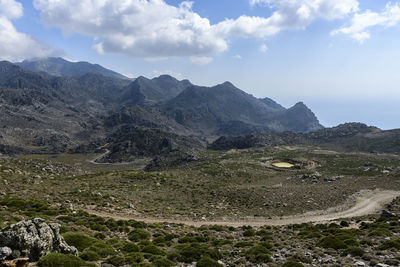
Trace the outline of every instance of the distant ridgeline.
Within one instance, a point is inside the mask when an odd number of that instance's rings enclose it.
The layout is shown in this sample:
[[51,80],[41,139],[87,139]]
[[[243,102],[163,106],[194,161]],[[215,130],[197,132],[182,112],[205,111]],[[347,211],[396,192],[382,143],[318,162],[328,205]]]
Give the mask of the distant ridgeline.
[[6,61],[0,62],[0,111],[2,115],[0,119],[0,153],[6,153],[22,151],[30,153],[89,152],[106,145],[111,151],[109,158],[113,161],[140,156],[150,156],[179,151],[183,153],[206,146],[206,140],[224,135],[237,135],[259,133],[280,133],[289,131],[295,133],[306,133],[323,129],[313,112],[301,102],[287,109],[268,98],[258,99],[227,82],[213,87],[196,86],[187,80],[180,81],[166,74],[151,80],[141,76],[133,80],[103,67],[85,62],[70,62],[58,57],[26,61],[15,64]]
[[327,128],[307,133],[299,133],[287,132],[272,134],[253,134],[238,136],[223,136],[219,138],[208,147],[211,149],[218,150],[241,149],[256,147],[269,147],[283,145],[307,145],[316,146],[327,149],[346,151],[358,151],[374,153],[389,153],[400,154],[400,129],[383,131],[375,127],[370,127],[364,124],[358,123],[347,123],[331,128]]

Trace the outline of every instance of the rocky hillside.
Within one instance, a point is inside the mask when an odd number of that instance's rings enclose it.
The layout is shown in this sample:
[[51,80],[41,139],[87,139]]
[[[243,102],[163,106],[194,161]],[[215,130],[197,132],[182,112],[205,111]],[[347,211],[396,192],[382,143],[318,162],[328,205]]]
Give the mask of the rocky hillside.
[[308,133],[299,133],[287,132],[275,134],[254,134],[238,136],[222,136],[209,146],[210,149],[218,150],[237,149],[256,147],[269,147],[283,145],[306,145],[319,146],[323,148],[335,150],[350,151],[376,152],[381,153],[400,153],[400,129],[387,131],[381,130],[375,127],[370,127],[364,124],[358,123],[348,123],[331,128],[327,128]]
[[[235,135],[255,133],[277,133],[286,131],[307,132],[322,129],[316,117],[306,105],[299,103],[288,110],[269,98],[258,99],[227,82],[213,87],[202,87],[194,85],[187,80],[180,81],[166,74],[151,80],[141,76],[133,81],[100,66],[82,62],[72,63],[60,58],[50,58],[14,64],[6,61],[0,62],[0,100],[1,122],[0,136],[1,154],[10,151],[22,151],[39,153],[82,152],[92,151],[97,146],[106,148],[113,152],[106,158],[112,161],[128,160],[135,156],[150,156],[159,154],[161,149],[153,149],[160,145],[160,140],[167,138],[167,143],[174,144],[174,151],[181,149],[184,153],[190,145],[195,148],[202,147],[206,138],[222,135]],[[143,151],[137,152],[143,141],[137,139],[149,137]]]
[[214,135],[229,134],[234,135],[253,132],[280,132],[284,131],[305,132],[317,130],[322,128],[314,114],[303,104],[298,104],[292,108],[286,109],[272,101],[260,100],[244,92],[228,82],[212,87],[206,87],[192,86],[184,91],[165,105],[167,112],[174,117],[177,122],[208,135]]
[[71,62],[59,57],[52,57],[48,58],[43,58],[30,60],[26,60],[16,64],[26,69],[34,72],[45,73],[54,76],[60,76],[76,77],[81,76],[88,73],[93,73],[100,74],[104,76],[109,77],[123,79],[128,79],[128,78],[118,73],[111,70],[105,68],[97,64],[93,64],[86,62]]

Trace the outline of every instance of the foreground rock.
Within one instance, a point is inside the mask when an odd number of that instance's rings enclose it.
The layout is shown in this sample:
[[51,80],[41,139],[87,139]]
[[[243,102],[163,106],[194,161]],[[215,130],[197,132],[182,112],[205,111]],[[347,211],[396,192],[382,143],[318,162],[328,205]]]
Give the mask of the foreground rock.
[[37,261],[43,256],[51,252],[57,252],[67,254],[79,255],[76,248],[68,245],[60,234],[59,229],[61,225],[53,223],[46,224],[44,220],[36,217],[34,220],[22,221],[7,228],[2,232],[0,232],[0,242],[1,246],[0,250],[6,252],[12,251],[17,253],[8,254],[3,260],[12,258],[14,254],[20,254],[20,256],[29,258],[30,261]]

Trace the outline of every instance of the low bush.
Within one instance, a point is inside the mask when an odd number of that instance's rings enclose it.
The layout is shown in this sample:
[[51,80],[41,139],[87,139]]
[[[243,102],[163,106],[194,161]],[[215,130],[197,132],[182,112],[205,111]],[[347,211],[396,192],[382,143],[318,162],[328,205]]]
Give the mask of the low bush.
[[377,247],[381,250],[394,249],[400,250],[400,239],[393,239],[395,240],[391,240],[384,242],[381,246]]
[[165,255],[165,252],[156,246],[154,245],[149,245],[145,246],[142,250],[143,253],[148,253],[154,255]]
[[143,229],[139,228],[132,230],[128,235],[129,240],[136,242],[138,242],[142,240],[147,240],[151,237],[150,233]]
[[124,266],[126,263],[125,258],[121,256],[115,256],[117,255],[113,256],[109,258],[105,261],[106,263],[111,264],[114,266]]
[[81,255],[79,255],[81,259],[88,261],[97,261],[101,259],[102,257],[100,255],[93,251],[86,251],[81,253],[79,254]]
[[270,257],[271,252],[265,247],[259,244],[255,245],[247,251],[246,252],[246,258],[250,261],[254,263],[264,263],[271,262],[272,260]]
[[[153,265],[157,267],[170,267],[175,266],[175,263],[167,259],[163,258],[159,258],[153,261],[152,262]],[[197,266],[199,266],[198,264]]]
[[234,247],[238,248],[249,247],[253,245],[253,242],[243,241],[236,243]]
[[342,252],[341,256],[344,256],[342,257],[349,255],[349,254],[354,257],[358,256],[359,257],[363,256],[366,252],[363,249],[355,247],[354,247],[346,249]]
[[376,229],[372,231],[367,235],[369,236],[392,236],[393,234],[390,230],[383,228],[378,228],[380,229]]
[[97,242],[97,240],[86,235],[78,233],[71,232],[67,232],[62,235],[67,243],[68,245],[76,247],[80,252],[87,248],[93,244]]
[[114,248],[107,244],[99,241],[98,241],[94,243],[87,249],[95,252],[104,258],[110,256],[116,255],[117,253]]
[[325,248],[331,248],[336,250],[341,249],[346,249],[347,247],[347,245],[340,239],[334,236],[330,235],[321,239],[317,244],[317,246]]
[[50,253],[40,259],[38,263],[38,267],[69,267],[88,267],[90,266],[92,267],[96,265],[94,265],[86,262],[80,258],[73,255],[62,254],[56,253]]

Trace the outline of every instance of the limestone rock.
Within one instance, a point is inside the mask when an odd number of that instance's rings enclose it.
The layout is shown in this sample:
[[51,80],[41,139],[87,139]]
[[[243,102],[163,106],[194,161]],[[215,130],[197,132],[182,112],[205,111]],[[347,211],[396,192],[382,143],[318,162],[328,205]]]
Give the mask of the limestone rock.
[[3,260],[10,256],[12,254],[12,250],[8,247],[0,247],[0,260]]
[[76,248],[68,245],[60,234],[59,229],[61,225],[53,223],[46,224],[44,220],[36,217],[35,219],[21,222],[14,224],[7,228],[2,232],[0,232],[0,243],[3,246],[7,246],[13,250],[20,250],[23,257],[27,257],[32,261],[37,261],[43,256],[51,252],[56,252],[60,253],[78,255],[78,252]]

